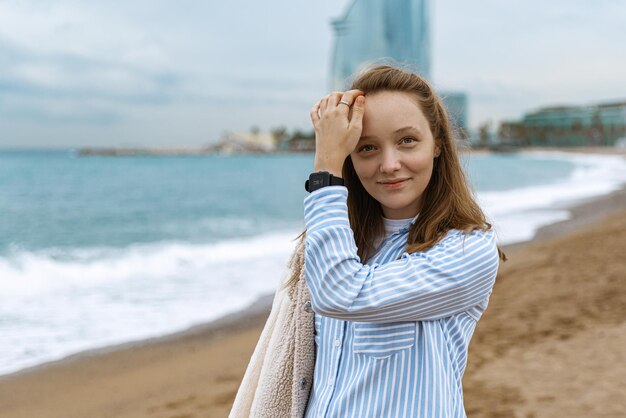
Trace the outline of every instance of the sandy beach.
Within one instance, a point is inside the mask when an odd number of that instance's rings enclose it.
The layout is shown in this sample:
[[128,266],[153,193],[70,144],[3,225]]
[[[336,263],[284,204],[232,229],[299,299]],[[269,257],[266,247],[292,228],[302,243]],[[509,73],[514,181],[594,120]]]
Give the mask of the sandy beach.
[[[478,325],[470,347],[468,367],[464,379],[466,409],[469,417],[626,417],[626,349],[626,290],[624,286],[626,275],[626,190],[593,201],[584,203],[572,209],[573,219],[542,228],[533,242],[506,248],[510,260],[501,266],[490,304]],[[162,417],[166,418],[226,417],[242,376],[268,313],[269,296],[244,313],[167,337],[87,352],[0,378],[0,416],[37,418]]]

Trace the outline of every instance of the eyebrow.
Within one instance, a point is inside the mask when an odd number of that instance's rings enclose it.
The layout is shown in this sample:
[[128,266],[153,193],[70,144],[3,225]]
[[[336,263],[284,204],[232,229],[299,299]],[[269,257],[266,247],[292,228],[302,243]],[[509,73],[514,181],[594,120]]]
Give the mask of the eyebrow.
[[[414,131],[418,133],[420,133],[418,129],[412,126],[406,126],[401,128],[400,128],[393,132],[393,134],[395,134],[407,131]],[[374,139],[378,137],[375,136],[362,136],[359,140],[359,141],[368,140]]]

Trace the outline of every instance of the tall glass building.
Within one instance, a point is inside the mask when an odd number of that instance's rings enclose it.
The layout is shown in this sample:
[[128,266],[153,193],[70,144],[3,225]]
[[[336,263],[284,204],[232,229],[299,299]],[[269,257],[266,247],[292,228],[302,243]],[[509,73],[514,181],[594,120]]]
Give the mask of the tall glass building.
[[386,58],[391,58],[399,62],[409,64],[428,80],[431,75],[429,13],[428,0],[354,0],[349,6],[343,17],[335,19],[332,23],[335,33],[335,47],[333,52],[331,72],[331,90],[338,90],[344,88],[348,79],[361,65]]
[[[331,21],[335,34],[335,43],[332,59],[330,81],[330,90],[342,90],[348,87],[351,76],[362,67],[373,62],[383,62],[387,59],[391,59],[419,73],[427,79],[431,81],[431,56],[429,0],[353,0],[342,17]],[[464,136],[467,131],[467,95],[462,92],[440,92],[455,126],[461,129],[460,136]]]

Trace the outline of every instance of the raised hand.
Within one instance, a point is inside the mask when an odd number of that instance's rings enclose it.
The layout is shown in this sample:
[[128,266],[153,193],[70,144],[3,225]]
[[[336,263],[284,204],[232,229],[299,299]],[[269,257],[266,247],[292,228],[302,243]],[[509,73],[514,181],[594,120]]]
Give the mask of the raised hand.
[[334,92],[324,97],[313,106],[310,113],[316,136],[315,171],[327,171],[336,176],[340,177],[344,161],[357,145],[362,131],[362,123],[365,101],[364,93],[359,90],[350,90],[345,92]]

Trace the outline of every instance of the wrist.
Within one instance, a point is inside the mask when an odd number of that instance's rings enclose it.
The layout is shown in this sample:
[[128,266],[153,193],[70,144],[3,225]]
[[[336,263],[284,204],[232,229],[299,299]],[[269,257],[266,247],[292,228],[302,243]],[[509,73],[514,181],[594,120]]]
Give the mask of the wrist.
[[314,172],[324,171],[328,172],[334,176],[338,177],[342,177],[342,170],[343,164],[333,163],[328,162],[324,161],[315,161],[314,166]]

